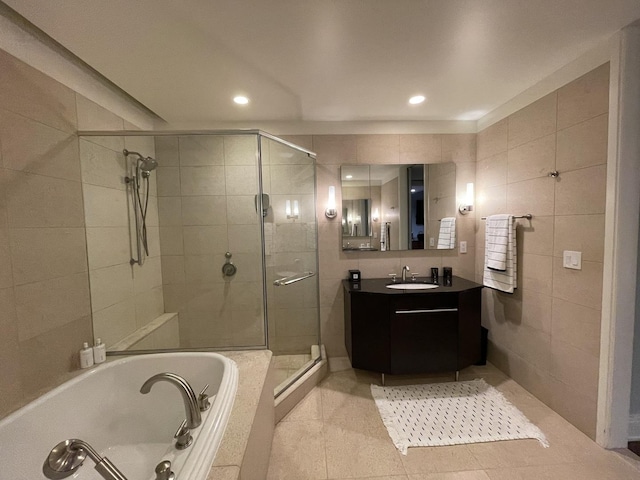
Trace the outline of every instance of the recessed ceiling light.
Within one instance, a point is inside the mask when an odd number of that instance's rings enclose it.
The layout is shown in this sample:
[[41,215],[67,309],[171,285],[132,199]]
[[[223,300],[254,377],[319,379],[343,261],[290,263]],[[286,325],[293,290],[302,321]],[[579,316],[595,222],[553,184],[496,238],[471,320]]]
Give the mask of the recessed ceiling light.
[[233,101],[237,104],[242,105],[248,104],[249,103],[249,99],[247,97],[238,95],[240,96],[238,96],[234,97]]
[[354,177],[351,175],[346,175],[345,178],[347,179],[351,179]]
[[421,95],[415,95],[417,96],[413,96],[409,99],[409,103],[413,105],[416,105],[421,103],[425,101],[425,96]]

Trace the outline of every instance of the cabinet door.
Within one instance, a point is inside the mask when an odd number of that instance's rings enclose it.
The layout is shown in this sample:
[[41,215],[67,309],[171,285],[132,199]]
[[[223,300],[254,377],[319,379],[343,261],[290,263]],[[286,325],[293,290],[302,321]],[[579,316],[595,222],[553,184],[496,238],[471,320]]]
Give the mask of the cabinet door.
[[457,359],[458,349],[457,334],[458,312],[456,307],[446,307],[444,308],[432,308],[404,310],[398,308],[392,313],[391,324],[391,374],[451,372],[457,370]]

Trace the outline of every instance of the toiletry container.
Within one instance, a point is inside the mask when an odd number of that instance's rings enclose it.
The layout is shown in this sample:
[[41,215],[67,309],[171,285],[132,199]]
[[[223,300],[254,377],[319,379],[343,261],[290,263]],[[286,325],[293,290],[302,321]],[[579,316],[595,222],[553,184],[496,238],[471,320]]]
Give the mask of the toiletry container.
[[103,363],[106,359],[106,345],[102,342],[100,338],[98,338],[93,348],[93,353],[94,363],[97,364]]
[[83,347],[79,352],[80,364],[80,368],[88,368],[94,365],[93,349],[89,346],[88,342],[84,342]]

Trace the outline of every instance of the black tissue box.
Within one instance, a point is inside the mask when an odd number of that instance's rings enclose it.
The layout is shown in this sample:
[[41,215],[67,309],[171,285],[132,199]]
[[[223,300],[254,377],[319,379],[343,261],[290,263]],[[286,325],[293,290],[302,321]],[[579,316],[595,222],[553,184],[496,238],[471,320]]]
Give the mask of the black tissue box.
[[349,270],[349,281],[352,282],[359,282],[361,279],[361,274],[360,270]]

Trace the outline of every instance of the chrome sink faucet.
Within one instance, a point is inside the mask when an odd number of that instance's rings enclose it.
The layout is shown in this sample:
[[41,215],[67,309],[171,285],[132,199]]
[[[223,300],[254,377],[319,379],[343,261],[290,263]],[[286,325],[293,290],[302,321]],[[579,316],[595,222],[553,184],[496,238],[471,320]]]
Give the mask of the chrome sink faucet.
[[150,392],[152,386],[156,383],[162,381],[166,381],[177,387],[181,394],[184,404],[186,415],[186,428],[191,429],[195,429],[201,424],[202,420],[198,400],[193,389],[183,377],[172,373],[166,372],[157,374],[145,381],[140,390],[141,394],[146,394]]
[[401,278],[403,283],[406,282],[406,275],[410,270],[409,266],[406,265],[402,267],[402,269]]

